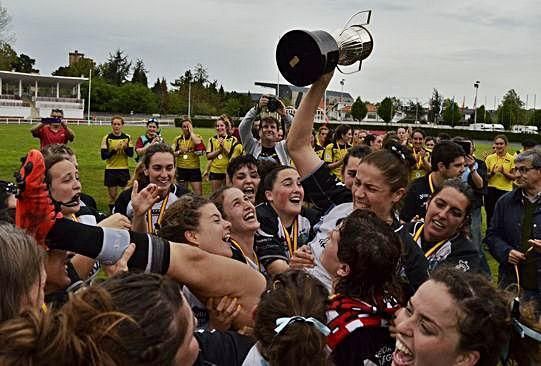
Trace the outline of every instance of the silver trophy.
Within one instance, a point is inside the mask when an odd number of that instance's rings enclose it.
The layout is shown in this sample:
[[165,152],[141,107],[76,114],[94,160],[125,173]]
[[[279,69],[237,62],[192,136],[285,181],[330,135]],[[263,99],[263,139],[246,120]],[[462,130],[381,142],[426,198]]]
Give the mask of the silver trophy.
[[[334,37],[327,32],[320,30],[316,31],[294,30],[288,32],[279,40],[276,51],[276,58],[279,70],[286,80],[295,86],[306,86],[311,84],[322,75],[331,71],[336,67],[341,73],[353,73],[360,70],[362,61],[371,54],[373,47],[373,39],[371,33],[364,27],[370,23],[371,10],[356,13],[350,17],[341,31]],[[353,65],[358,62],[358,66],[352,71],[346,71],[343,67]],[[360,14],[366,14],[366,20],[357,24],[351,24],[357,22]]]

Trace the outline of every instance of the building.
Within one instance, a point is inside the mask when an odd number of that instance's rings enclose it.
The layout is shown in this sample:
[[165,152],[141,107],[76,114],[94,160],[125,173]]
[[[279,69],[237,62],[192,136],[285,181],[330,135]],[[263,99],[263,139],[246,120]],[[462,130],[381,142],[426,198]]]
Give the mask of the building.
[[81,97],[81,83],[88,81],[88,78],[80,77],[73,77],[55,76],[4,71],[0,71],[0,117],[39,119],[50,115],[52,109],[63,109],[65,118],[72,119],[83,119],[84,111],[84,101]]
[[85,58],[83,53],[79,53],[78,50],[73,51],[75,52],[70,52],[69,55],[69,64],[67,65],[71,66],[74,64],[75,64]]
[[[292,105],[296,108],[298,107],[303,96],[308,90],[308,88],[295,86],[286,84],[281,84],[261,82],[255,82],[255,85],[258,86],[274,89],[274,94],[279,95],[281,99],[286,99],[290,100]],[[326,93],[326,105],[334,105],[338,103],[342,103],[350,105],[355,101],[350,94],[342,92],[328,90]]]

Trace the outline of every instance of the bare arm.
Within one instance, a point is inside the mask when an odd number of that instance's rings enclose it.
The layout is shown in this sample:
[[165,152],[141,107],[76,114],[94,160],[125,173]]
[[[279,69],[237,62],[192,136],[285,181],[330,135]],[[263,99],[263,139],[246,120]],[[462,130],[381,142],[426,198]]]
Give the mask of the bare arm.
[[259,301],[260,296],[266,288],[266,282],[264,276],[260,273],[251,269],[248,265],[232,259],[208,253],[195,247],[185,244],[171,243],[170,263],[167,275],[186,285],[205,304],[208,298],[226,296],[238,298],[242,310],[233,323],[235,329],[240,329],[245,325],[253,324],[252,311]]
[[304,97],[294,117],[293,122],[289,131],[287,141],[287,146],[289,154],[294,162],[295,166],[299,173],[303,178],[309,175],[321,165],[321,161],[311,146],[310,141],[311,132],[314,125],[314,118],[316,114],[317,108],[332,77],[333,73],[329,73],[324,75],[313,84],[308,92]]
[[67,133],[67,137],[70,142],[74,142],[73,141],[75,137],[75,135],[73,131],[73,130],[68,127],[66,122],[64,121],[63,120],[62,125]]

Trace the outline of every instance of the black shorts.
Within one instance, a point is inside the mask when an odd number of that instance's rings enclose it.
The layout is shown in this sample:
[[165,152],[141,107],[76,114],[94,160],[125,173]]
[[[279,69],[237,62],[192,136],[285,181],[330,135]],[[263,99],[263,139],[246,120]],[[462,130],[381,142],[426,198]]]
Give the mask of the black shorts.
[[192,169],[181,168],[177,168],[176,171],[176,178],[178,182],[202,182],[202,177],[200,169],[196,168]]
[[209,172],[209,180],[225,180],[226,178],[226,174],[224,173],[217,173]]
[[130,179],[129,169],[105,169],[104,176],[104,185],[108,187],[125,187]]

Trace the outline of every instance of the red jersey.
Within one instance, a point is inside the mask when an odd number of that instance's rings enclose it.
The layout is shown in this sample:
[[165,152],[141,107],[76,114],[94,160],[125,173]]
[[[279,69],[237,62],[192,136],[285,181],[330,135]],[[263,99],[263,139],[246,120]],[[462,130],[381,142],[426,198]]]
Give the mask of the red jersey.
[[51,129],[47,124],[38,130],[38,138],[39,136],[41,146],[40,147],[41,149],[51,144],[66,144],[69,140],[67,131],[65,127],[61,126],[56,132]]

